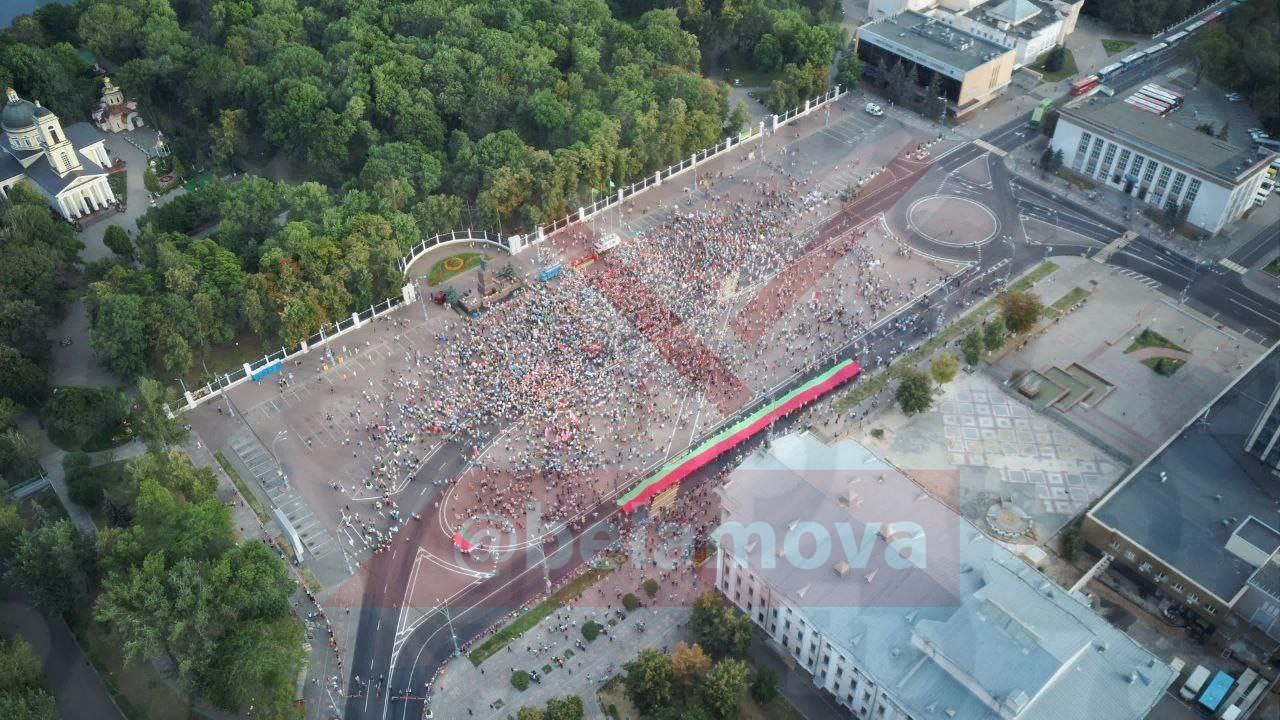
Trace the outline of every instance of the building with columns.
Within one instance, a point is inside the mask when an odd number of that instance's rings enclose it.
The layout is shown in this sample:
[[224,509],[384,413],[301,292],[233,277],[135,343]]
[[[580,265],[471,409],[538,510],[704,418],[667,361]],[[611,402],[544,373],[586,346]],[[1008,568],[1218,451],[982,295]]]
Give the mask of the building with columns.
[[117,201],[108,181],[106,168],[113,164],[105,149],[102,132],[88,123],[82,122],[63,128],[57,116],[38,103],[20,98],[14,89],[8,88],[6,103],[0,115],[0,192],[6,194],[15,183],[26,180],[49,199],[51,207],[69,221],[111,206]]

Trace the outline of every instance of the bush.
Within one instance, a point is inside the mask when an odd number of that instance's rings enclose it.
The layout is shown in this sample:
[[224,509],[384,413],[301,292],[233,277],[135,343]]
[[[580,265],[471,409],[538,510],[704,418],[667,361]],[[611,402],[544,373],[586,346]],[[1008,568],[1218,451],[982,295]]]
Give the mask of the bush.
[[971,366],[976,366],[981,359],[981,355],[983,348],[983,340],[982,335],[978,330],[974,330],[964,337],[961,343],[961,351],[967,364]]
[[876,439],[882,439],[885,434],[884,428],[879,427],[873,428],[870,432],[871,436]]
[[1083,540],[1080,534],[1079,529],[1076,525],[1069,525],[1062,533],[1060,541],[1062,553],[1065,560],[1073,563],[1079,556],[1079,554],[1083,547]]
[[511,677],[511,683],[513,687],[522,692],[527,690],[529,688],[531,681],[529,674],[525,671],[521,670],[516,670]]
[[70,497],[75,503],[90,509],[96,509],[101,505],[104,494],[104,490],[93,474],[90,467],[91,459],[87,453],[77,451],[66,454],[63,459],[63,470]]
[[750,686],[751,697],[759,704],[766,705],[778,696],[778,679],[776,673],[768,668],[760,668]]
[[627,612],[632,612],[641,606],[641,601],[634,593],[628,593],[622,597],[623,605]]
[[593,642],[599,636],[602,626],[594,621],[590,621],[583,625],[581,631],[584,638],[589,642]]
[[42,420],[51,441],[60,448],[71,451],[79,450],[92,451],[106,449],[115,445],[128,431],[126,421],[130,414],[132,403],[123,392],[109,388],[62,387],[56,389],[42,411]]
[[660,588],[659,584],[656,580],[649,578],[644,581],[642,585],[645,592],[650,598],[654,598],[657,594]]

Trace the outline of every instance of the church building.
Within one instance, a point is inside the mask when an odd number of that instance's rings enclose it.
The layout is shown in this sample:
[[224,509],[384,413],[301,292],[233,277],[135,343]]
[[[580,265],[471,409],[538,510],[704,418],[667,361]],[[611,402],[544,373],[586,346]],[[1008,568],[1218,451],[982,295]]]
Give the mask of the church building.
[[48,198],[51,206],[69,222],[110,206],[117,202],[108,181],[106,168],[113,164],[105,149],[102,132],[85,121],[63,128],[56,115],[38,103],[20,98],[14,89],[8,88],[6,103],[0,115],[0,192],[6,195],[9,188],[24,179]]

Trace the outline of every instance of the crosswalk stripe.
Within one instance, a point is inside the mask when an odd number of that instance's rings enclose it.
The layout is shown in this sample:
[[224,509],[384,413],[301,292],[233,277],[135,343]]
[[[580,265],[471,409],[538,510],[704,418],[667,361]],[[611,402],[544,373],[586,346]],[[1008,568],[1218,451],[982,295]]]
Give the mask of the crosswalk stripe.
[[1239,274],[1245,274],[1248,272],[1248,268],[1240,265],[1228,259],[1223,258],[1219,262],[1220,265]]

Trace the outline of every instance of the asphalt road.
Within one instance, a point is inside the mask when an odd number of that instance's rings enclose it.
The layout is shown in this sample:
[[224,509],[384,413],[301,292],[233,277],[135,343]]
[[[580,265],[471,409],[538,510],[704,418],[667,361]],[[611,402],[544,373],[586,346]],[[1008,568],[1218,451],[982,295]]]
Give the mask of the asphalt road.
[[[454,653],[455,646],[501,621],[507,613],[546,590],[541,568],[529,568],[513,577],[502,577],[474,585],[448,601],[448,608],[432,612],[397,645],[396,626],[414,559],[413,553],[402,553],[393,558],[384,553],[370,560],[365,594],[346,689],[358,694],[347,701],[344,716],[349,720],[423,717],[425,686],[437,667]],[[1019,179],[1001,163],[992,163],[993,191],[988,199],[1006,231],[1023,216],[1045,220],[1084,238],[1046,247],[1016,242],[1006,233],[983,248],[937,248],[939,255],[976,261],[983,274],[996,269],[995,276],[1015,277],[1047,256],[1091,254],[1126,230],[1120,223],[1070,198]],[[1267,342],[1280,337],[1280,306],[1244,287],[1240,275],[1219,266],[1204,266],[1150,239],[1141,236],[1108,261],[1155,280],[1171,300],[1180,300],[1222,324]],[[865,360],[921,339],[918,328],[904,332],[882,331],[863,339],[859,358]],[[1036,136],[1026,127],[1027,116],[1022,116],[982,136],[985,143],[1009,152]],[[425,472],[427,477],[451,477],[465,467],[464,448],[450,442],[438,452]],[[1279,223],[1236,252],[1231,259],[1246,266],[1280,241]],[[1138,83],[1174,64],[1172,56],[1127,72],[1111,83],[1118,91]],[[950,172],[989,152],[969,142],[938,161],[934,166]],[[904,312],[931,316],[958,312],[968,299],[969,289],[942,304],[915,306]],[[408,543],[413,547],[433,523],[410,523]],[[596,524],[611,522],[618,510],[606,500]],[[571,561],[549,574],[552,582],[573,572],[577,565]],[[718,470],[718,464],[689,481],[691,489]],[[373,691],[381,674],[389,675],[380,695]],[[368,683],[368,690],[360,694],[354,681],[356,675]],[[986,288],[985,279],[972,286]]]

